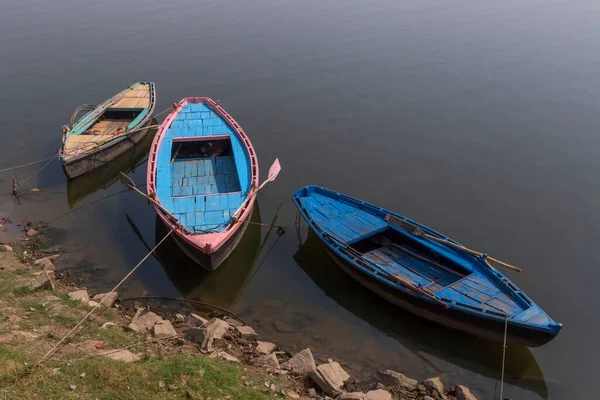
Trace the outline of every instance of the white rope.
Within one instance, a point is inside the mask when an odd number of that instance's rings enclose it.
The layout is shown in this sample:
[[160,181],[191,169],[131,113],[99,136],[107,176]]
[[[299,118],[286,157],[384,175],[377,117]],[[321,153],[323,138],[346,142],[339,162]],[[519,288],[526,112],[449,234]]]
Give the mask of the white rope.
[[94,307],[89,313],[80,320],[74,328],[73,328],[51,349],[38,361],[33,365],[35,366],[48,359],[53,355],[55,350],[83,323],[88,317],[108,299],[109,295],[116,291],[137,269],[141,265],[173,232],[172,229],[168,234],[164,236],[156,246],[134,267],[102,300],[99,304]]
[[505,370],[505,360],[507,336],[508,315],[505,315],[505,321],[504,340],[503,345],[502,364],[501,379],[500,396],[500,400],[504,400],[503,393],[504,374]]

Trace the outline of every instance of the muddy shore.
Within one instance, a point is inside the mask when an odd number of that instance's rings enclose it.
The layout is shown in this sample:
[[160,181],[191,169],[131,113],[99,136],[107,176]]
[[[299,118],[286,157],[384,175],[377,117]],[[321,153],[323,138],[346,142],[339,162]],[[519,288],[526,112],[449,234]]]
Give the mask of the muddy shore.
[[[23,381],[35,381],[35,376],[69,367],[71,360],[101,360],[105,363],[130,363],[141,369],[150,385],[146,390],[158,394],[168,394],[175,398],[244,398],[361,399],[379,400],[394,399],[476,399],[475,395],[466,387],[434,377],[419,382],[404,375],[402,365],[395,370],[373,371],[368,379],[350,376],[342,365],[333,359],[317,364],[321,358],[309,349],[294,353],[258,336],[254,329],[235,315],[217,310],[201,314],[188,307],[162,312],[153,304],[136,301],[119,302],[118,293],[90,293],[82,287],[75,273],[62,271],[61,264],[68,255],[53,247],[51,233],[43,222],[14,222],[3,218],[0,227],[0,305],[4,315],[0,318],[0,343],[11,351],[22,353],[27,361],[22,366],[8,355],[0,353],[0,378],[3,382],[0,398],[16,398]],[[182,378],[176,383],[170,382],[154,369],[153,361],[171,357],[183,357],[217,366],[229,363],[237,369],[237,388],[228,394],[212,396],[195,387],[192,378]],[[80,382],[62,384],[63,393],[80,398],[93,398],[94,390]],[[92,315],[73,332],[69,333],[91,310]],[[86,371],[83,365],[80,373],[85,379]],[[38,363],[49,352],[47,359]]]

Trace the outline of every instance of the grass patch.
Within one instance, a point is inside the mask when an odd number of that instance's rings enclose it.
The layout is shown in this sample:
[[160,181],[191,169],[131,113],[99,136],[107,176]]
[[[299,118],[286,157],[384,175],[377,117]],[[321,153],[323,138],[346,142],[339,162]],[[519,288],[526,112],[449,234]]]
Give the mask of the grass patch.
[[[262,399],[276,399],[272,394],[243,386],[241,379],[242,370],[239,365],[202,357],[194,357],[180,354],[161,358],[154,358],[133,364],[103,359],[92,359],[77,361],[68,364],[62,363],[55,363],[13,382],[6,382],[5,394],[19,398],[67,398],[70,394],[82,399],[185,399],[189,390],[195,398],[220,398],[257,400]],[[76,385],[76,390],[69,391],[69,385]],[[52,368],[59,368],[60,372],[56,373]],[[164,382],[164,387],[160,387],[159,381]],[[85,378],[79,378],[84,371]]]

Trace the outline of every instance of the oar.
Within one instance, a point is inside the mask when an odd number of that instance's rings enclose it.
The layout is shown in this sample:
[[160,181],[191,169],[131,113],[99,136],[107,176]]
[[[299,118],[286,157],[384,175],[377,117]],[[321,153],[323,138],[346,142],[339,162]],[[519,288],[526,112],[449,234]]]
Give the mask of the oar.
[[123,185],[139,194],[144,197],[150,202],[154,205],[161,209],[167,216],[171,221],[173,223],[178,227],[183,228],[176,217],[174,216],[159,203],[158,202],[141,191],[136,187],[134,182],[127,175],[120,171],[121,176],[120,180]]
[[498,265],[517,272],[521,272],[521,269],[512,265],[506,263],[480,252],[473,250],[461,245],[445,239],[440,238],[427,234],[419,227],[407,221],[401,219],[390,214],[387,214],[385,218],[387,222],[408,232],[416,236],[420,236],[463,250],[470,254],[486,260],[490,260]]
[[252,188],[250,193],[242,204],[231,217],[234,222],[238,220],[240,212],[252,198],[256,196],[257,192],[263,188],[266,184],[275,180],[281,170],[280,162],[277,158],[270,167],[267,179],[257,188]]
[[417,295],[425,297],[439,304],[448,310],[449,305],[436,297],[431,290],[424,288],[419,288],[414,285],[404,277],[398,274],[393,274],[387,271],[380,266],[367,259],[360,253],[344,243],[329,233],[325,232],[323,234],[331,239],[351,253],[357,258],[389,276],[393,277],[396,282],[407,289],[417,294]]

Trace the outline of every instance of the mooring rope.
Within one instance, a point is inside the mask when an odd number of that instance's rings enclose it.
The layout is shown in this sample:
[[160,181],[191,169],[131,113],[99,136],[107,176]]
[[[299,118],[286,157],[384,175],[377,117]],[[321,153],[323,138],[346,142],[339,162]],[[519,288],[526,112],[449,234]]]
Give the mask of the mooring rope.
[[82,318],[61,340],[46,353],[43,357],[34,364],[34,367],[47,360],[55,354],[60,348],[59,346],[98,308],[103,305],[103,304],[109,296],[109,295],[113,293],[131,276],[154,251],[174,232],[171,230],[163,237],[150,252],[146,254],[142,260],[104,297],[100,303],[93,307],[91,311]]
[[503,393],[504,374],[505,372],[505,357],[507,345],[506,346],[507,338],[508,314],[507,313],[505,316],[505,321],[504,340],[503,344],[502,363],[501,377],[500,396],[500,400],[504,400]]
[[0,170],[0,173],[28,166],[40,163],[46,161],[51,160],[58,157],[58,154],[55,154],[54,156],[35,161],[20,165],[3,169]]

